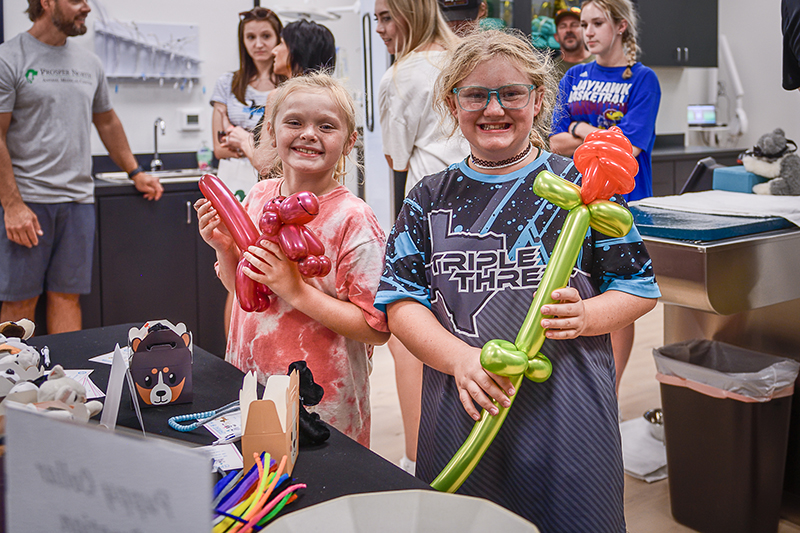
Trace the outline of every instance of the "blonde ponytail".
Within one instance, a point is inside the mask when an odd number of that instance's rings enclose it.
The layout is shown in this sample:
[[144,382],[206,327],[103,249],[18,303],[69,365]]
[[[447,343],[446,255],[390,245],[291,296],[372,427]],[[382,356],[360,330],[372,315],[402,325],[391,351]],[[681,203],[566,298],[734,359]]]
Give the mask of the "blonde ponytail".
[[636,63],[637,51],[637,44],[635,39],[627,29],[622,39],[625,46],[625,53],[627,61],[627,67],[622,76],[623,79],[628,79],[632,77],[632,66]]

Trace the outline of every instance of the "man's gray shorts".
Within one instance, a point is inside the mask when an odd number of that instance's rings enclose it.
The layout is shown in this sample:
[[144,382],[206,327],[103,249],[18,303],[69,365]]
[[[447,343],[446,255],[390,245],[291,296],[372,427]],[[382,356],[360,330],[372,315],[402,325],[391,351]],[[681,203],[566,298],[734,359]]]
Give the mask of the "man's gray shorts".
[[60,203],[56,204],[39,204],[27,203],[28,207],[35,213],[44,234],[39,237],[39,244],[31,249],[8,240],[4,219],[4,210],[0,206],[0,301],[23,301],[39,295],[45,291],[73,294],[86,294],[90,292],[95,229],[95,204]]

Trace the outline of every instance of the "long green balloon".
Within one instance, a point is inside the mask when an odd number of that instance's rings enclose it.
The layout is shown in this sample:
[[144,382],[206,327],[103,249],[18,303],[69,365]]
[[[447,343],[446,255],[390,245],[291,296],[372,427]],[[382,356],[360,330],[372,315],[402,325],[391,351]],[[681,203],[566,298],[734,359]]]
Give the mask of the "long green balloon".
[[515,391],[509,407],[505,408],[494,402],[500,412],[493,417],[485,410],[465,441],[450,461],[430,485],[438,491],[454,493],[472,472],[500,429],[519,390],[523,375],[535,382],[542,382],[548,379],[552,372],[552,364],[540,351],[545,339],[545,329],[541,327],[542,318],[541,307],[553,303],[552,291],[566,287],[590,225],[612,237],[622,237],[630,231],[633,221],[632,213],[618,204],[604,200],[595,200],[587,206],[582,203],[579,187],[547,171],[542,171],[534,181],[534,192],[554,204],[569,211],[531,305],[514,344],[504,340],[493,340],[486,343],[481,352],[481,364],[487,371],[510,378]]

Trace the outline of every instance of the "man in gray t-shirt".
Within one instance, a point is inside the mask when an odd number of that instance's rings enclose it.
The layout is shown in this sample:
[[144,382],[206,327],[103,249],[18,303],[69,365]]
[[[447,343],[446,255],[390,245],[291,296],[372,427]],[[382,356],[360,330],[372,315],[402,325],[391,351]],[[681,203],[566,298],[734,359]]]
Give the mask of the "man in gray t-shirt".
[[89,293],[94,235],[94,188],[91,172],[90,126],[93,122],[112,160],[129,174],[136,188],[149,200],[158,200],[164,191],[158,179],[143,172],[131,151],[121,124],[111,105],[105,76],[99,59],[88,51],[68,41],[68,37],[85,34],[85,19],[90,11],[87,0],[28,0],[28,14],[33,23],[31,29],[0,45],[0,201],[2,217],[0,228],[0,322],[25,318],[32,319],[39,295],[47,291],[48,333],[81,329],[79,294]]

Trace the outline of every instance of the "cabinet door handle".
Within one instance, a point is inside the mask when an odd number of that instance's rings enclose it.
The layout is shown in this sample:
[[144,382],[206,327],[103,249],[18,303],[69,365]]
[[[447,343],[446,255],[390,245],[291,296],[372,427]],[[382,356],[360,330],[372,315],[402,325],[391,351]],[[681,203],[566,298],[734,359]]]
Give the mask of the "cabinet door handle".
[[689,61],[689,51],[688,47],[684,47],[684,61],[688,63]]
[[677,61],[680,62],[681,60],[681,48],[679,47],[676,48],[677,54]]
[[189,225],[192,223],[192,215],[191,217],[192,209],[192,204],[190,201],[186,201],[186,224]]

